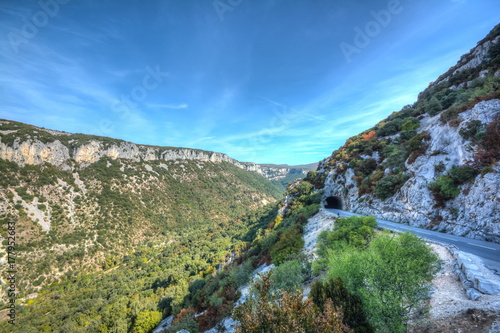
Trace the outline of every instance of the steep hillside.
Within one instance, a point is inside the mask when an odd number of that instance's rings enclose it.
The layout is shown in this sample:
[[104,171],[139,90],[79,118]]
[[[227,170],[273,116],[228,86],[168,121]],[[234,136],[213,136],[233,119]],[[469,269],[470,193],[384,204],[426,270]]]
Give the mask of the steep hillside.
[[420,94],[416,102],[391,115],[372,128],[351,138],[328,158],[321,162],[314,178],[317,188],[324,188],[325,204],[364,214],[372,214],[378,217],[468,237],[500,242],[500,138],[500,25],[497,26],[452,68],[433,82]]
[[[251,163],[241,163],[223,154],[189,149],[143,146],[114,139],[53,131],[2,119],[0,123],[0,220],[2,224],[1,237],[6,245],[9,227],[14,226],[17,270],[19,279],[15,282],[20,299],[38,291],[44,286],[86,273],[110,269],[123,263],[123,259],[145,249],[161,251],[166,248],[175,249],[192,237],[212,239],[210,246],[199,249],[194,267],[185,267],[188,274],[197,274],[223,262],[226,254],[238,243],[235,234],[247,228],[240,220],[245,214],[274,201],[282,196],[282,191],[262,175],[273,171]],[[3,263],[8,260],[7,245],[2,247],[0,255]],[[288,169],[274,171],[285,178]],[[2,265],[2,270],[8,269],[6,265]]]

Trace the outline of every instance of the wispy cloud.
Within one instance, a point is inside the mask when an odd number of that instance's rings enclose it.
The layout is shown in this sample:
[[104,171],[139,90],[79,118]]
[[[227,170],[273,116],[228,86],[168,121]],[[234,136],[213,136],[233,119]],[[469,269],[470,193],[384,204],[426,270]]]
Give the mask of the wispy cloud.
[[151,108],[162,109],[186,109],[190,106],[187,105],[189,104],[183,103],[179,104],[147,104],[147,107]]

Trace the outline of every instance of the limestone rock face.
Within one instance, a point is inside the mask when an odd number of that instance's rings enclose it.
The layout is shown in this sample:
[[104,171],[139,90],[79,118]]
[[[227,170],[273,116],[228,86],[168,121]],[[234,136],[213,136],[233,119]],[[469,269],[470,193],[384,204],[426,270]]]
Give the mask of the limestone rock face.
[[[3,142],[0,136],[0,158],[16,163],[21,166],[28,165],[40,165],[46,163],[67,170],[71,169],[69,161],[74,160],[84,167],[98,161],[102,158],[121,159],[131,160],[135,162],[157,160],[173,161],[182,160],[199,161],[217,163],[227,162],[247,171],[256,172],[271,180],[284,178],[291,173],[298,173],[305,175],[305,170],[281,167],[277,168],[246,162],[240,162],[222,153],[183,148],[146,146],[112,139],[112,143],[102,141],[97,138],[88,140],[84,143],[78,143],[75,139],[65,140],[55,139],[51,142],[45,143],[38,139],[37,134],[41,132],[47,132],[56,137],[69,136],[68,133],[43,129],[31,126],[33,135],[28,138],[24,137],[18,137],[10,144]],[[1,131],[2,135],[16,133],[16,129],[12,131]],[[6,124],[10,121],[1,121]],[[65,141],[65,144],[60,141]]]
[[[463,129],[464,134],[471,121],[484,127],[493,122],[496,116],[500,114],[500,100],[496,91],[489,86],[500,73],[489,51],[500,42],[499,28],[495,27],[489,35],[478,43],[470,52],[461,57],[458,63],[441,76],[420,94],[417,102],[430,101],[432,97],[437,98],[437,91],[444,92],[443,87],[452,91],[457,95],[470,93],[476,96],[473,104],[471,97],[465,97],[469,104],[462,102],[456,105],[468,106],[469,110],[464,111],[456,109],[458,119],[454,118],[452,124],[441,121],[443,113],[427,112],[425,104],[418,104],[425,112],[413,112],[412,117],[418,117],[420,125],[416,132],[425,133],[425,143],[421,143],[424,153],[414,159],[406,159],[403,172],[409,179],[390,197],[384,200],[379,199],[372,193],[366,190],[366,181],[362,192],[358,191],[358,184],[361,171],[341,158],[326,159],[319,164],[318,171],[326,175],[324,197],[333,196],[340,197],[343,208],[357,213],[374,215],[379,218],[477,239],[500,242],[500,166],[498,162],[472,180],[459,185],[460,192],[452,199],[445,201],[443,206],[437,206],[436,199],[429,189],[429,185],[453,166],[462,166],[470,162],[474,162],[476,146],[472,139],[466,139],[459,133]],[[379,164],[384,163],[377,151],[358,155],[362,160],[373,159]],[[399,134],[394,134],[379,139],[395,140],[397,145]],[[383,173],[381,177],[390,175],[392,171],[388,166],[378,172]],[[438,110],[438,112],[454,111],[448,106],[447,111]],[[378,184],[377,181],[372,181],[373,185]]]
[[427,116],[422,119],[420,131],[427,131],[430,135],[429,147],[424,155],[420,156],[411,164],[406,163],[407,173],[410,177],[403,187],[392,197],[384,201],[369,195],[358,196],[358,189],[356,183],[353,179],[354,173],[353,169],[349,169],[343,174],[337,174],[335,170],[329,172],[325,185],[325,197],[332,196],[338,196],[342,198],[344,205],[344,209],[363,214],[374,215],[379,218],[397,222],[407,223],[413,226],[426,227],[453,234],[478,239],[500,242],[500,168],[497,164],[492,172],[477,176],[474,182],[461,186],[461,193],[455,198],[446,202],[445,207],[439,208],[434,207],[436,203],[428,187],[429,183],[436,180],[438,175],[433,166],[442,163],[447,171],[452,165],[462,165],[473,158],[473,148],[471,141],[463,139],[459,132],[470,120],[479,120],[484,124],[491,122],[496,115],[500,114],[500,100],[496,99],[481,102],[471,109],[460,114],[461,124],[456,128],[440,122],[437,116],[433,117]]
[[12,147],[0,142],[0,158],[11,161],[20,165],[31,164],[38,164],[47,163],[58,166],[63,165],[70,157],[68,148],[59,141],[55,141],[47,144],[45,144],[37,140],[32,140],[30,139],[21,143],[20,140],[16,140]]

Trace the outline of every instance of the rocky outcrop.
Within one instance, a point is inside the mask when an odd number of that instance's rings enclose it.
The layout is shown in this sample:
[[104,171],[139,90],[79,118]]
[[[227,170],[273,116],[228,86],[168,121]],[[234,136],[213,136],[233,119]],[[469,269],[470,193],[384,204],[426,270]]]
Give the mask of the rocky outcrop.
[[420,156],[411,164],[406,163],[407,171],[410,178],[400,190],[392,197],[384,201],[369,195],[359,196],[353,169],[348,169],[344,174],[337,174],[336,170],[330,171],[325,183],[325,197],[332,196],[339,196],[343,199],[344,209],[358,213],[373,215],[382,219],[405,223],[419,227],[430,227],[436,230],[477,239],[484,239],[500,242],[500,168],[497,164],[493,172],[477,176],[473,183],[463,185],[459,195],[446,203],[445,207],[436,210],[434,197],[428,188],[429,183],[436,180],[439,174],[435,170],[435,166],[441,164],[446,171],[454,165],[462,165],[473,158],[473,149],[470,141],[462,138],[459,133],[460,129],[470,120],[479,120],[484,123],[490,122],[496,114],[500,114],[500,100],[492,100],[479,103],[472,109],[459,115],[462,120],[461,125],[456,128],[439,122],[438,116],[422,118],[420,131],[427,131],[430,136],[429,147],[424,155]]
[[[454,166],[459,167],[475,163],[478,156],[477,143],[482,138],[464,135],[473,123],[484,135],[486,126],[495,122],[500,113],[500,103],[498,87],[498,44],[500,40],[500,24],[469,53],[461,57],[458,63],[420,94],[416,104],[405,107],[400,113],[403,123],[409,121],[406,125],[418,122],[416,131],[421,134],[417,154],[409,156],[402,166],[392,168],[385,164],[391,152],[382,153],[384,145],[399,146],[398,154],[404,154],[411,138],[401,139],[402,126],[398,133],[382,134],[374,139],[377,143],[363,144],[371,139],[367,131],[351,139],[330,157],[321,162],[317,171],[325,176],[324,199],[334,196],[341,198],[343,209],[362,214],[368,214],[383,219],[467,237],[500,243],[500,166],[498,162],[488,162],[489,167],[475,167],[479,173],[472,179],[460,183],[456,192],[446,198],[442,204],[430,190],[429,184],[436,181],[440,175],[445,175]],[[387,195],[376,195],[376,185],[384,176],[397,175],[408,178],[402,187],[396,187]],[[373,134],[384,133],[381,128],[392,121],[394,114],[373,128]],[[440,99],[445,102],[444,95],[456,98],[441,108]],[[431,110],[433,100],[439,109]],[[378,171],[365,171],[371,167]],[[363,162],[371,159],[371,164]]]
[[[256,172],[271,180],[284,178],[291,173],[299,173],[305,175],[305,171],[300,169],[282,167],[276,168],[258,165],[254,163],[237,161],[226,154],[187,148],[159,147],[139,145],[129,142],[115,140],[111,143],[102,141],[94,137],[89,136],[85,143],[80,143],[75,139],[69,139],[71,134],[63,132],[48,130],[30,126],[33,134],[28,137],[18,137],[10,144],[2,141],[0,136],[0,158],[16,163],[21,166],[28,165],[39,165],[47,163],[66,170],[71,170],[69,161],[75,161],[84,167],[106,157],[113,159],[124,159],[136,162],[156,160],[163,160],[170,161],[181,160],[200,161],[216,163],[227,162],[247,171]],[[39,139],[37,134],[43,131],[55,136],[52,141],[45,143]],[[2,134],[16,134],[15,130],[1,131]],[[9,124],[14,122],[3,120],[0,124]],[[57,137],[61,137],[60,141]]]

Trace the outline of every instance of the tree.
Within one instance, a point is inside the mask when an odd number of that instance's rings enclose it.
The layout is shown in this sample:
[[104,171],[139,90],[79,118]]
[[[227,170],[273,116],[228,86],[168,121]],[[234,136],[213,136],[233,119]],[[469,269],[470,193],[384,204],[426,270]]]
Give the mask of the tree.
[[374,333],[375,331],[368,322],[363,309],[363,305],[359,297],[350,293],[340,278],[330,278],[325,281],[317,280],[311,287],[310,295],[314,303],[320,308],[324,308],[325,304],[330,300],[335,309],[343,309],[344,315],[343,322],[357,333]]
[[298,292],[297,291],[302,288],[303,276],[303,268],[301,264],[295,260],[291,260],[293,261],[288,261],[275,268],[272,272],[271,279],[275,289],[276,289],[290,293]]
[[240,325],[236,330],[237,333],[274,333],[279,332],[302,333],[342,333],[352,332],[349,328],[342,323],[342,313],[333,307],[331,300],[326,303],[323,310],[319,310],[314,304],[310,298],[303,301],[303,295],[299,293],[290,294],[285,292],[279,296],[272,292],[273,287],[269,274],[261,277],[260,281],[255,283],[256,294],[245,303],[234,310],[234,318],[239,321]]
[[304,241],[301,234],[300,230],[296,229],[291,229],[283,233],[278,241],[274,246],[271,251],[271,255],[273,263],[277,265],[281,264],[291,256],[295,254],[299,253],[304,245]]
[[160,322],[162,318],[161,312],[155,311],[146,310],[140,312],[135,319],[134,326],[132,330],[133,333],[146,333],[150,331],[157,326]]
[[338,277],[344,281],[349,291],[361,298],[370,322],[378,330],[385,333],[390,327],[390,332],[405,332],[406,328],[407,315],[415,308],[422,305],[425,296],[438,262],[437,257],[424,242],[414,235],[407,233],[399,235],[384,233],[372,241],[366,251],[356,251],[328,252],[329,276],[334,278]]

